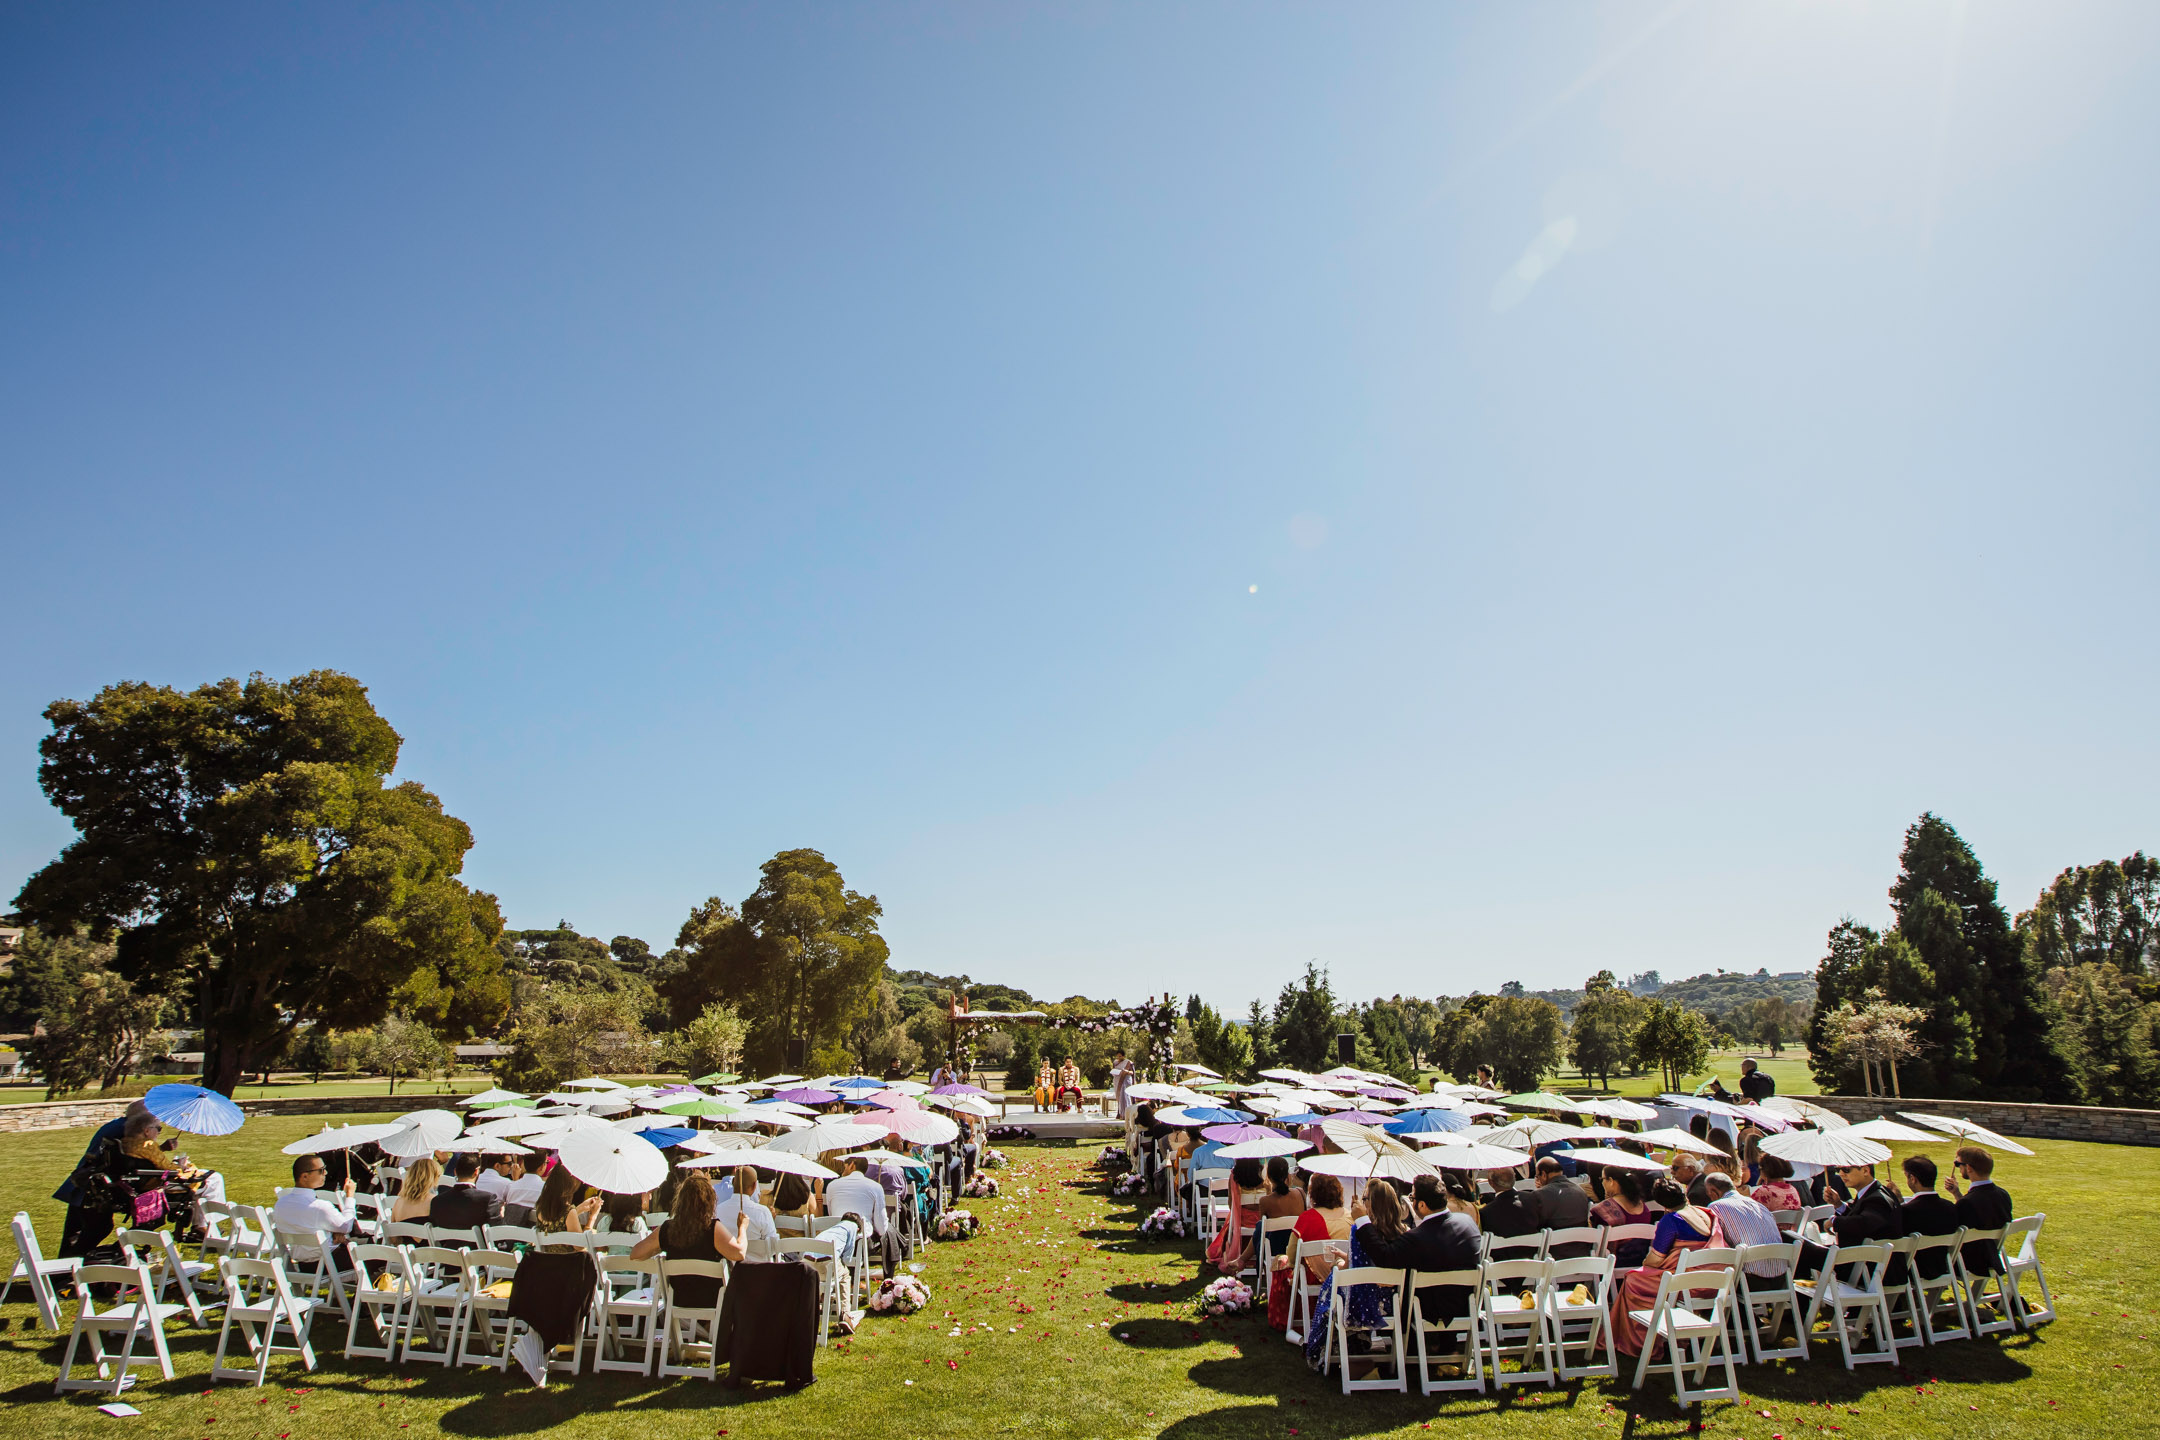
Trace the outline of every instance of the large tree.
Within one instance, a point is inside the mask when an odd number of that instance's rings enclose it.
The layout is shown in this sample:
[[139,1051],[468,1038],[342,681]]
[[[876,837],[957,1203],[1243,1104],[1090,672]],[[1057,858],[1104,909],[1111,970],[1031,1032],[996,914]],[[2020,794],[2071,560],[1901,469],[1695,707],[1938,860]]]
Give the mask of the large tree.
[[345,1028],[372,1026],[395,1008],[453,1032],[495,1024],[508,1000],[494,943],[502,928],[495,900],[458,880],[472,832],[417,783],[388,784],[402,742],[355,679],[319,670],[282,683],[258,676],[209,684],[190,692],[132,682],[111,686],[89,701],[58,700],[45,713],[54,730],[41,744],[40,783],[49,798],[77,827],[79,837],[23,887],[17,906],[34,924],[115,937],[115,968],[139,988],[178,995],[204,1029],[205,1082],[227,1094],[247,1069],[280,1051],[296,1028],[310,1021]]
[[1595,1078],[1601,1089],[1610,1089],[1610,1077],[1627,1069],[1634,1055],[1633,1035],[1641,1022],[1644,1001],[1619,986],[1608,970],[1590,980],[1584,999],[1575,1010],[1569,1033],[1570,1056],[1585,1079]]
[[1336,1004],[1327,972],[1309,962],[1300,980],[1284,986],[1278,996],[1268,1028],[1273,1057],[1282,1065],[1303,1070],[1320,1070],[1334,1063],[1335,1043],[1337,1033]]
[[1502,994],[1485,1007],[1480,1017],[1482,1063],[1491,1064],[1498,1082],[1509,1091],[1533,1091],[1547,1072],[1557,1067],[1562,1057],[1564,1028],[1560,1009],[1542,998]]
[[2111,860],[2064,870],[2039,897],[2033,909],[2019,916],[2016,926],[2028,964],[2041,976],[2057,966],[2111,964],[2125,976],[2160,976],[2160,861],[2139,851],[2118,863]]
[[684,966],[663,981],[663,993],[679,1026],[717,1000],[735,1004],[750,1027],[744,1059],[753,1069],[784,1065],[808,1066],[821,1049],[843,1045],[855,1020],[875,1005],[889,951],[877,927],[882,911],[878,899],[847,889],[837,867],[815,849],[781,851],[761,867],[760,885],[738,910],[715,896],[694,909],[676,939]]

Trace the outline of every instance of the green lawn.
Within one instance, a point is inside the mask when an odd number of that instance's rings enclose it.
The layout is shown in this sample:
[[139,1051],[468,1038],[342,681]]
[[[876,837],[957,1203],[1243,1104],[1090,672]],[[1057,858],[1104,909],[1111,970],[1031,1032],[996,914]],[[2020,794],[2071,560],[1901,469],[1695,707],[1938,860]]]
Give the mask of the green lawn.
[[[1712,1052],[1709,1070],[1690,1077],[1688,1088],[1692,1090],[1707,1083],[1712,1076],[1722,1080],[1727,1088],[1737,1093],[1743,1058],[1756,1058],[1761,1069],[1775,1082],[1778,1095],[1812,1096],[1820,1093],[1820,1087],[1810,1070],[1805,1050],[1789,1049],[1775,1059],[1755,1049]],[[1644,1097],[1659,1093],[1662,1085],[1653,1073],[1637,1076],[1614,1078],[1614,1092],[1623,1096]],[[1594,1088],[1594,1083],[1568,1067],[1548,1074],[1545,1085],[1570,1090]]]
[[[180,1379],[142,1381],[127,1397],[145,1411],[131,1431],[194,1440],[310,1440],[434,1430],[460,1435],[647,1436],[659,1425],[684,1436],[785,1437],[1161,1436],[1258,1440],[1426,1433],[1427,1424],[1476,1435],[1669,1437],[1691,1428],[1664,1390],[1608,1383],[1439,1400],[1371,1394],[1345,1397],[1306,1371],[1299,1353],[1255,1321],[1195,1323],[1189,1305],[1201,1282],[1196,1245],[1141,1245],[1134,1236],[1138,1212],[1091,1181],[1092,1145],[1012,1146],[1001,1199],[975,1203],[986,1229],[975,1241],[934,1247],[924,1259],[934,1307],[916,1318],[869,1320],[861,1335],[819,1356],[819,1382],[801,1394],[739,1393],[702,1382],[583,1376],[538,1393],[516,1374],[342,1362],[328,1323],[318,1329],[326,1364],[312,1376],[281,1360],[266,1391],[228,1384],[206,1395],[210,1336],[174,1331]],[[1716,1440],[1808,1435],[2012,1437],[2155,1433],[2145,1373],[2156,1361],[2160,1235],[2160,1151],[2036,1141],[2037,1158],[2004,1157],[1999,1177],[2026,1209],[2050,1212],[2043,1252],[2064,1318],[2035,1336],[1955,1344],[1907,1357],[1910,1371],[1872,1365],[1850,1376],[1824,1351],[1812,1362],[1741,1370],[1750,1403],[1709,1407]],[[73,1435],[104,1424],[94,1397],[52,1398],[60,1343],[36,1331],[30,1305],[10,1302],[0,1334],[0,1389],[25,1437]],[[0,1137],[0,1209],[29,1208],[45,1237],[58,1236],[59,1207],[44,1197],[81,1148],[86,1131]],[[314,1122],[283,1117],[253,1121],[236,1137],[190,1142],[196,1158],[223,1167],[237,1197],[266,1196],[284,1162],[275,1150]]]

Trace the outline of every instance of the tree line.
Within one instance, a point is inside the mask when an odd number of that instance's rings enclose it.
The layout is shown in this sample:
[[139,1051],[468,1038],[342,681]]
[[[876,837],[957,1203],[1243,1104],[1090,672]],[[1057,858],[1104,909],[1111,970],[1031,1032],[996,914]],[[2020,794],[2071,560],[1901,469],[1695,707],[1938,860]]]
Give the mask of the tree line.
[[1894,920],[1880,932],[1847,916],[1832,927],[1817,975],[1817,999],[1809,1036],[1812,1067],[1825,1088],[1870,1093],[2150,1107],[2160,1101],[2160,863],[2142,854],[2064,869],[2024,912],[2011,919],[1974,851],[1949,823],[1930,812],[1907,829],[1890,897]]

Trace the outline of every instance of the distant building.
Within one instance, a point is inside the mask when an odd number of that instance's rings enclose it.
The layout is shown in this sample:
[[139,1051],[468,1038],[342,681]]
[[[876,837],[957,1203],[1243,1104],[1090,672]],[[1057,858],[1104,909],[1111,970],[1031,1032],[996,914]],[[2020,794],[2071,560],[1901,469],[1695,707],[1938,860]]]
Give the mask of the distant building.
[[456,1060],[461,1063],[480,1063],[509,1056],[512,1052],[511,1046],[490,1042],[483,1042],[453,1046]]

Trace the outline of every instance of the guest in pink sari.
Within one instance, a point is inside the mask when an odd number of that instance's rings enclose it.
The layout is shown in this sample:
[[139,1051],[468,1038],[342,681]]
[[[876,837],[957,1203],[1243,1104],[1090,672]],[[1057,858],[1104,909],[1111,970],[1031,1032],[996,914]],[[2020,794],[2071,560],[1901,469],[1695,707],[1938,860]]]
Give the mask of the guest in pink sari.
[[1680,1256],[1689,1251],[1722,1246],[1724,1241],[1716,1214],[1708,1209],[1687,1205],[1685,1192],[1673,1180],[1660,1180],[1652,1190],[1652,1200],[1670,1210],[1659,1222],[1642,1267],[1625,1271],[1613,1294],[1611,1322],[1614,1342],[1619,1351],[1630,1356],[1640,1355],[1648,1332],[1630,1316],[1630,1311],[1652,1309],[1664,1276],[1677,1270]]

